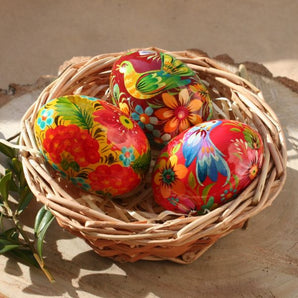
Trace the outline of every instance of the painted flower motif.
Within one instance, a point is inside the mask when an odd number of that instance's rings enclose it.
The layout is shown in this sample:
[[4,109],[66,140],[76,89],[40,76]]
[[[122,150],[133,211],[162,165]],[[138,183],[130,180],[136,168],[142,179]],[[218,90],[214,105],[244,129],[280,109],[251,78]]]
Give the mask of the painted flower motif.
[[248,185],[258,174],[261,168],[263,161],[263,154],[260,154],[258,150],[252,149],[250,144],[242,139],[235,139],[232,146],[230,146],[229,151],[233,153],[231,154],[230,161],[237,165],[235,174],[237,175],[242,182],[244,186]]
[[201,114],[202,118],[205,121],[211,120],[213,112],[213,108],[212,101],[211,101],[207,87],[203,84],[197,83],[199,84],[191,85],[190,86],[190,90],[194,93],[194,97],[195,97],[199,96],[199,100],[200,99],[205,103],[207,103],[202,106]]
[[226,184],[230,179],[230,169],[224,157],[224,155],[213,143],[210,137],[210,134],[213,129],[221,124],[222,122],[218,120],[214,120],[210,122],[205,122],[198,126],[195,126],[188,130],[184,136],[183,151],[183,155],[185,159],[185,165],[188,167],[195,159],[196,165],[196,177],[199,183],[202,185],[207,177],[208,177],[214,182],[218,181],[220,174],[226,177]]
[[152,134],[147,134],[147,136],[151,144],[153,142],[157,144],[163,144],[171,139],[171,135],[167,133],[163,134],[161,134],[160,130],[156,129],[155,128],[152,132]]
[[54,111],[53,109],[43,109],[41,112],[40,117],[38,117],[37,122],[38,126],[42,129],[40,130],[44,130],[46,126],[50,126],[54,121],[53,117]]
[[134,151],[132,147],[126,148],[128,147],[124,147],[121,149],[122,153],[123,154],[120,154],[119,158],[122,162],[125,167],[128,167],[135,159]]
[[209,98],[209,93],[205,85],[203,84],[197,83],[199,84],[191,85],[190,86],[191,91],[195,93],[199,93],[199,94],[204,100],[208,100]]
[[120,102],[119,105],[119,109],[124,113],[127,115],[129,115],[130,111],[128,104],[124,102]]
[[220,196],[220,200],[221,202],[225,202],[233,199],[237,196],[237,189],[232,187],[232,186],[229,188],[224,190],[224,191]]
[[75,170],[79,170],[79,167],[85,167],[91,164],[98,162],[100,158],[99,151],[99,144],[96,140],[92,138],[88,131],[81,129],[76,125],[71,125],[65,126],[61,125],[54,128],[50,128],[46,131],[45,138],[43,142],[43,146],[46,151],[49,155],[52,161],[57,164],[61,164],[63,169],[67,170],[70,167]]
[[71,177],[71,179],[70,179],[73,184],[87,191],[90,190],[90,185],[81,177]]
[[118,164],[114,164],[110,166],[106,165],[101,165],[96,168],[93,172],[89,173],[88,177],[90,181],[91,187],[93,191],[99,192],[107,194],[114,196],[116,195],[120,195],[133,189],[139,184],[140,180],[139,176],[134,172],[132,168],[128,167],[123,167]]
[[133,120],[137,121],[137,122],[142,129],[146,128],[147,130],[152,131],[153,131],[154,125],[158,124],[158,120],[157,118],[152,116],[154,111],[150,106],[146,107],[145,110],[139,105],[138,104],[135,108],[135,112],[132,113],[131,116]]
[[243,131],[244,137],[248,144],[250,148],[255,149],[259,149],[261,144],[259,136],[249,127],[245,127],[245,129]]
[[160,160],[159,167],[154,176],[154,183],[159,186],[163,198],[169,198],[172,194],[172,192],[180,194],[183,194],[185,190],[185,185],[181,180],[186,176],[187,172],[187,168],[181,164],[177,164],[175,158],[166,160],[164,159]]
[[155,115],[159,118],[164,125],[164,132],[168,133],[172,133],[176,131],[182,132],[191,126],[202,122],[202,118],[196,113],[201,109],[202,105],[202,100],[194,98],[192,101],[188,91],[186,88],[180,91],[178,97],[178,102],[174,96],[168,93],[163,93],[162,97],[165,107],[159,109],[155,111]]
[[247,173],[250,180],[253,180],[257,175],[259,171],[259,168],[257,163],[256,162],[252,162],[248,170],[248,173]]
[[98,110],[93,113],[94,117],[95,115],[94,121],[99,123],[108,128],[107,132],[109,141],[110,139],[115,143],[119,144],[124,143],[129,139],[133,139],[137,136],[138,132],[135,128],[135,125],[131,119],[126,115],[118,112],[114,109],[102,102],[104,109]]
[[170,205],[171,205],[169,209],[171,209],[175,212],[180,212],[186,214],[190,212],[191,211],[196,209],[196,206],[194,202],[186,195],[181,194],[179,197],[174,195],[169,197],[167,200]]

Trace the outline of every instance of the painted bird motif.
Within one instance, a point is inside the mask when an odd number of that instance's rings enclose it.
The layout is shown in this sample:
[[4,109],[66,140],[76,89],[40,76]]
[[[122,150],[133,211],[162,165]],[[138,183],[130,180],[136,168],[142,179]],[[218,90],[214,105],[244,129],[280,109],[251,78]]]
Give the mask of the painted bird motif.
[[214,182],[218,180],[218,173],[222,174],[223,176],[227,177],[225,184],[230,180],[230,171],[229,167],[227,163],[223,157],[223,153],[219,151],[213,143],[210,138],[210,133],[214,128],[222,123],[220,120],[214,120],[214,121],[203,123],[199,126],[195,126],[188,131],[185,136],[185,141],[183,145],[183,153],[185,160],[185,166],[188,167],[193,161],[196,157],[196,175],[199,182],[202,185],[205,179],[208,177]]
[[169,55],[164,53],[160,53],[161,61],[161,69],[159,70],[148,71],[143,73],[137,73],[134,68],[130,61],[123,61],[119,66],[119,70],[124,76],[124,82],[126,89],[131,96],[138,99],[148,99],[153,97],[161,93],[161,92],[189,84],[192,81],[188,78],[181,78],[184,77],[189,77],[194,76],[194,72],[181,61]]

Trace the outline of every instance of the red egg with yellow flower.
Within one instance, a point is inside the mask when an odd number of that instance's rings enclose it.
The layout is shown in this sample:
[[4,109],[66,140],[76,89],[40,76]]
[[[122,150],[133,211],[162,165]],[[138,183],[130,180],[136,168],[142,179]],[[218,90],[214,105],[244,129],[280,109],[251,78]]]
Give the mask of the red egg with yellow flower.
[[169,142],[168,144],[161,152],[153,170],[152,185],[155,200],[160,205],[169,210],[180,213],[193,213],[200,214],[211,210],[237,197],[240,193],[246,187],[256,178],[260,171],[262,166],[264,149],[262,139],[258,132],[246,124],[230,120],[214,120],[202,123],[186,130]]
[[122,56],[114,63],[111,74],[110,81],[110,88],[111,96],[115,104],[124,112],[135,120],[145,132],[151,144],[156,144],[165,145],[175,136],[190,127],[210,119],[212,115],[212,106],[208,91],[195,72],[180,60],[166,53],[149,50],[137,50],[139,51],[130,52]]
[[59,97],[50,101],[40,109],[35,121],[34,130],[37,145],[48,163],[64,178],[68,179],[75,185],[89,192],[105,196],[117,196],[131,191],[140,184],[150,165],[150,146],[147,138],[138,124],[114,106],[104,101],[81,95],[71,95]]

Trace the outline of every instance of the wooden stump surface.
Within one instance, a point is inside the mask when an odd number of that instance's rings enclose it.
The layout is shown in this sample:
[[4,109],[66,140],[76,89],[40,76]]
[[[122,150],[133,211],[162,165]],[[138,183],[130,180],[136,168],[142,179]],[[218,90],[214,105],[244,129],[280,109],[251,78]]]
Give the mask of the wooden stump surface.
[[[264,73],[249,71],[249,80],[262,91],[265,98],[280,119],[286,136],[288,156],[287,180],[284,188],[272,205],[250,220],[246,230],[238,230],[221,239],[195,262],[189,265],[180,265],[164,261],[158,262],[140,261],[136,263],[118,263],[96,255],[83,240],[75,237],[59,227],[55,221],[48,232],[44,249],[47,265],[57,282],[51,285],[38,269],[28,267],[4,256],[0,256],[0,297],[144,297],[290,297],[298,297],[298,128],[298,95],[289,84],[294,83],[289,80],[284,84]],[[28,107],[37,97],[42,87],[52,78],[45,78],[42,83],[32,86],[20,93],[11,94],[3,93],[0,111],[0,138],[7,138],[18,132],[20,119]],[[25,222],[29,230],[33,225],[36,212],[41,206],[33,200],[26,212]],[[229,67],[234,70],[234,66]]]

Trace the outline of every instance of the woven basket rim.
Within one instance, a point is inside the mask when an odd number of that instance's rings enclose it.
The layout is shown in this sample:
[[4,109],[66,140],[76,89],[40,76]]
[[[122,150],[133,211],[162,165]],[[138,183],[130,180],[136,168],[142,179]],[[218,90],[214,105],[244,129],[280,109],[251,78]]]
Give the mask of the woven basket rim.
[[[167,210],[157,214],[149,206],[150,199],[145,210],[139,210],[138,205],[142,199],[152,196],[149,189],[144,187],[148,181],[144,182],[129,198],[133,197],[132,203],[124,207],[116,201],[107,204],[106,199],[80,192],[80,197],[75,197],[67,183],[62,185],[59,177],[45,165],[36,145],[33,130],[33,123],[39,109],[46,102],[61,95],[82,94],[96,97],[100,94],[101,99],[109,100],[108,80],[110,71],[114,62],[127,51],[97,55],[66,67],[59,77],[46,87],[24,115],[21,121],[20,145],[22,146],[21,155],[26,180],[37,200],[42,202],[53,213],[61,227],[82,238],[99,254],[119,260],[133,262],[141,259],[152,260],[169,260],[180,263],[191,263],[201,255],[220,238],[237,228],[242,227],[248,219],[270,206],[285,184],[287,155],[284,134],[277,116],[264,99],[261,91],[250,82],[228,70],[221,64],[203,54],[193,51],[168,51],[151,46],[145,50],[155,50],[171,54],[191,67],[208,86],[210,92],[218,96],[230,94],[227,102],[221,101],[216,107],[217,117],[235,119],[253,125],[260,133],[264,142],[265,152],[264,164],[260,175],[234,200],[201,216],[175,214]],[[122,198],[126,203],[128,198]]]

